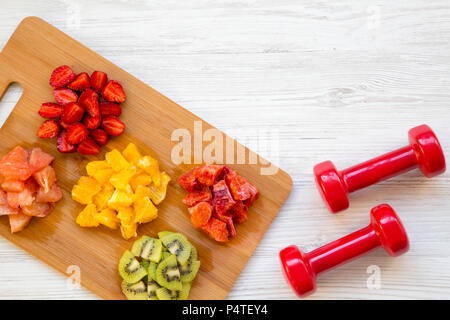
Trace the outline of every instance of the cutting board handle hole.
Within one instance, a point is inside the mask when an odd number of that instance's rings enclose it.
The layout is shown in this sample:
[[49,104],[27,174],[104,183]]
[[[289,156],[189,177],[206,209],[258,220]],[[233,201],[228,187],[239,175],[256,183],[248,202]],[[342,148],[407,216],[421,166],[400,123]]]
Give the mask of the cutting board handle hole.
[[23,91],[22,87],[17,83],[13,82],[8,87],[6,91],[0,100],[0,128],[1,128],[18,102],[22,95]]

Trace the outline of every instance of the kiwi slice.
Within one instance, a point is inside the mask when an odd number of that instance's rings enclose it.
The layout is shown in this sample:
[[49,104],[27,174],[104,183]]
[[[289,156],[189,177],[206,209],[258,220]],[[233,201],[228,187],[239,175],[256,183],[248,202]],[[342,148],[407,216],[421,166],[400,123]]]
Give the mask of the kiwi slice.
[[155,262],[150,262],[150,263],[147,269],[148,275],[149,280],[154,279],[152,280],[156,281],[156,271],[158,264],[154,263]]
[[172,255],[160,262],[156,270],[156,280],[159,285],[166,288],[170,290],[181,290],[182,286],[181,280],[176,258],[174,255]]
[[146,270],[148,270],[150,263],[150,261],[143,259],[141,262],[141,266]]
[[136,283],[140,280],[147,275],[147,271],[143,268],[139,262],[130,251],[126,250],[120,260],[119,263],[118,269],[121,276],[126,282],[132,284]]
[[166,248],[173,254],[177,257],[176,258],[181,265],[185,264],[189,258],[191,254],[191,248],[192,246],[186,238],[186,237],[178,233],[172,233],[164,236],[161,240]]
[[170,290],[166,288],[162,287],[156,290],[157,298],[160,300],[178,300],[180,292],[179,290]]
[[139,240],[135,241],[131,250],[134,255],[153,262],[159,262],[161,258],[162,246],[161,240],[148,237],[149,236],[142,236]]
[[166,259],[167,258],[172,255],[169,251],[164,251],[162,254],[162,260]]
[[166,236],[175,232],[167,231],[162,231],[158,233],[158,237],[161,239]]
[[181,281],[184,283],[192,282],[195,278],[200,267],[200,261],[195,261],[189,262],[186,264],[179,267],[180,277],[181,275]]
[[191,287],[191,283],[183,283],[182,288],[179,293],[178,300],[187,300]]
[[136,283],[132,284],[127,283],[124,279],[121,286],[122,287],[122,291],[129,301],[130,300],[148,300],[148,298],[147,287],[143,281],[140,281]]
[[148,300],[159,300],[156,293],[157,291],[160,287],[156,282],[149,280],[147,287],[147,290]]

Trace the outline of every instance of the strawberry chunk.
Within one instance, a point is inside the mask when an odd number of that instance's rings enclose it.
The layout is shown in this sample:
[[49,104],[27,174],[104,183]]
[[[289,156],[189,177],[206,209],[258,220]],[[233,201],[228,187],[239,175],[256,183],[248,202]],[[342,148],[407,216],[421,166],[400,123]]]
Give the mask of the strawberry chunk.
[[96,129],[100,126],[101,122],[101,116],[93,117],[89,115],[86,115],[83,120],[84,123],[87,128],[91,130]]
[[99,98],[98,94],[94,91],[90,89],[86,89],[80,96],[78,100],[79,104],[85,108],[86,112],[90,115],[94,117],[96,117],[100,116],[99,105]]
[[190,218],[193,225],[197,228],[201,227],[207,224],[211,217],[213,209],[211,205],[207,202],[201,202],[190,208],[188,210],[190,214]]
[[78,74],[75,78],[67,87],[73,90],[78,91],[82,91],[91,87],[89,75],[85,72]]
[[56,175],[54,169],[50,166],[48,166],[43,169],[33,174],[33,176],[36,182],[43,188],[45,192],[48,192],[53,185],[56,181]]
[[70,153],[76,151],[76,146],[68,143],[66,138],[67,136],[67,132],[66,130],[62,130],[59,135],[57,139],[57,150],[62,153]]
[[224,180],[222,180],[214,185],[213,188],[213,192],[214,196],[213,199],[213,203],[215,210],[219,215],[223,215],[230,209],[234,206],[236,202],[234,201],[226,184]]
[[114,102],[121,103],[125,101],[126,100],[126,96],[122,86],[119,82],[110,79],[101,92],[102,95],[104,99],[110,102]]
[[22,213],[19,213],[15,214],[9,215],[9,221],[11,230],[11,234],[12,233],[18,232],[22,230],[28,225],[32,218],[31,216],[26,215]]
[[109,135],[113,136],[117,136],[121,135],[124,131],[125,130],[125,126],[123,122],[118,118],[114,116],[108,116],[103,119],[102,123],[102,127]]
[[53,91],[53,94],[57,103],[61,105],[64,105],[71,102],[75,102],[78,100],[78,96],[75,92],[70,89],[66,88],[58,88]]
[[106,73],[99,71],[94,71],[91,76],[91,88],[97,92],[101,92],[105,85],[108,80]]
[[194,173],[197,180],[201,183],[207,186],[211,186],[214,184],[224,167],[223,165],[204,165],[204,166],[197,169]]
[[108,135],[104,130],[100,129],[95,129],[90,132],[90,136],[94,139],[95,142],[101,146],[106,145],[108,141]]
[[41,117],[49,119],[59,118],[61,115],[63,111],[63,107],[60,105],[55,103],[49,102],[42,104],[40,109],[38,113]]
[[117,104],[112,102],[101,102],[100,105],[100,113],[102,117],[113,116],[117,116],[117,117],[121,115],[122,111],[121,107]]
[[58,123],[54,120],[46,120],[37,131],[37,136],[41,138],[53,138],[57,136],[59,132],[60,129]]
[[57,68],[52,72],[49,83],[52,87],[57,88],[63,87],[65,86],[74,80],[76,76],[75,74],[69,66],[65,65],[64,65]]
[[55,184],[53,184],[53,185],[47,193],[43,188],[39,189],[36,196],[36,202],[55,202],[59,201],[62,197],[62,192],[60,188]]
[[84,155],[95,155],[99,153],[100,152],[100,148],[91,137],[87,137],[85,140],[78,145],[77,152]]
[[212,199],[211,190],[207,187],[206,186],[203,190],[195,191],[187,194],[185,198],[181,201],[185,204],[190,207],[196,205],[201,202],[210,202]]
[[61,118],[62,122],[67,125],[72,123],[81,121],[85,112],[84,108],[79,105],[78,103],[73,102],[65,105],[63,111]]
[[30,166],[33,171],[33,173],[41,170],[52,163],[54,159],[54,157],[46,153],[39,148],[33,148],[30,154],[29,160],[29,164]]
[[201,190],[202,186],[201,185],[198,181],[195,176],[195,171],[199,169],[200,168],[196,168],[184,174],[183,174],[179,177],[178,182],[186,191],[190,192],[194,192],[200,190]]
[[202,226],[201,229],[203,230],[211,237],[215,240],[219,242],[225,242],[229,241],[229,234],[226,223],[220,220],[215,218],[211,218],[206,225]]
[[88,131],[86,127],[82,124],[77,122],[73,124],[68,128],[67,132],[66,139],[69,144],[78,144],[85,140],[86,139],[88,135]]

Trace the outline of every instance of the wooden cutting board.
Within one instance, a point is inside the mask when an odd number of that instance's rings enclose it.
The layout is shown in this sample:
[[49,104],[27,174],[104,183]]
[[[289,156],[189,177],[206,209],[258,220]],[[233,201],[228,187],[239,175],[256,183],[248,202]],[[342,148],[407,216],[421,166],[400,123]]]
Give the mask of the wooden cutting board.
[[[34,218],[29,226],[22,232],[11,235],[7,216],[0,217],[0,234],[9,240],[64,274],[68,274],[73,266],[79,266],[82,285],[104,299],[124,299],[120,287],[121,280],[117,270],[118,261],[124,251],[130,248],[134,240],[123,240],[119,231],[105,228],[81,228],[74,221],[82,206],[71,200],[71,189],[81,175],[85,174],[84,166],[89,160],[103,159],[104,153],[114,148],[121,150],[130,142],[135,142],[143,154],[150,154],[159,160],[161,169],[172,177],[166,200],[159,206],[159,218],[138,228],[138,235],[156,236],[158,231],[169,230],[183,232],[198,249],[201,267],[190,294],[190,299],[221,299],[225,298],[292,188],[292,181],[288,174],[281,170],[273,175],[261,175],[260,169],[269,164],[243,164],[230,166],[255,184],[262,194],[250,210],[248,220],[237,227],[238,237],[225,244],[219,244],[191,225],[186,207],[181,201],[186,193],[176,182],[180,175],[196,165],[175,165],[171,159],[172,148],[178,143],[171,140],[171,134],[176,129],[185,128],[193,135],[194,121],[202,120],[123,70],[39,18],[29,17],[22,21],[0,54],[0,98],[11,82],[20,83],[24,93],[0,131],[0,155],[2,156],[17,144],[26,147],[38,146],[55,157],[54,165],[64,196],[51,215],[43,219]],[[56,151],[54,140],[45,140],[37,138],[35,133],[43,120],[37,113],[41,103],[54,100],[48,81],[53,68],[65,64],[71,66],[76,73],[85,71],[90,74],[95,70],[101,70],[107,73],[110,79],[116,79],[123,84],[127,99],[123,106],[122,119],[127,126],[124,134],[111,140],[98,156],[86,157],[76,154],[62,154]],[[201,121],[203,132],[213,126]],[[252,152],[245,148],[247,160]],[[236,142],[235,151],[243,147]],[[209,142],[196,147],[204,149]],[[227,154],[224,147],[224,160]]]

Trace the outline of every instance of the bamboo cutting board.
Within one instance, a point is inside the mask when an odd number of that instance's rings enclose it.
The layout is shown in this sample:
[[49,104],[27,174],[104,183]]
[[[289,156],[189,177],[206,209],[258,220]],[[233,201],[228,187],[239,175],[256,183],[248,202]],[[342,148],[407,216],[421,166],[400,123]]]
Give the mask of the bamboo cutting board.
[[[68,274],[75,266],[79,267],[82,285],[104,299],[124,299],[120,287],[121,279],[117,271],[118,260],[126,249],[130,249],[134,240],[123,240],[119,231],[105,228],[81,228],[74,221],[83,206],[71,201],[71,189],[81,175],[85,174],[84,165],[91,160],[104,158],[104,153],[116,148],[122,151],[129,142],[134,142],[143,154],[150,154],[159,160],[161,170],[167,172],[172,178],[166,199],[159,207],[159,218],[138,228],[138,235],[157,236],[157,232],[167,230],[183,232],[198,249],[201,267],[190,294],[190,299],[221,299],[225,298],[292,188],[292,181],[288,174],[281,170],[273,175],[261,175],[261,168],[268,167],[268,163],[229,165],[256,185],[261,194],[249,211],[249,219],[237,227],[237,237],[225,244],[219,244],[191,225],[186,207],[181,201],[186,193],[176,182],[179,176],[196,165],[175,165],[171,159],[172,148],[179,142],[172,141],[171,136],[175,129],[187,129],[193,138],[194,122],[200,119],[150,87],[44,21],[35,17],[29,17],[22,21],[0,54],[0,98],[12,82],[20,83],[24,93],[0,131],[0,155],[2,156],[18,144],[26,148],[38,146],[55,157],[54,167],[64,196],[50,216],[43,219],[34,218],[28,227],[22,232],[11,235],[7,217],[0,217],[0,234],[22,248],[64,274]],[[43,120],[37,113],[41,103],[54,100],[48,80],[53,69],[64,64],[71,66],[75,73],[99,70],[106,72],[109,78],[122,82],[128,99],[122,104],[123,112],[121,119],[126,123],[126,129],[124,134],[111,140],[98,156],[84,157],[78,154],[60,154],[55,147],[55,141],[37,138],[35,133]],[[194,146],[193,154],[204,149],[209,142]],[[214,127],[202,121],[203,132]],[[256,155],[244,147],[247,158]],[[243,147],[233,140],[235,151]],[[224,146],[224,160],[228,150]],[[236,151],[231,156],[236,160]],[[222,133],[224,142],[227,136]]]

